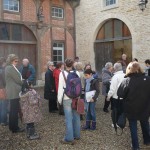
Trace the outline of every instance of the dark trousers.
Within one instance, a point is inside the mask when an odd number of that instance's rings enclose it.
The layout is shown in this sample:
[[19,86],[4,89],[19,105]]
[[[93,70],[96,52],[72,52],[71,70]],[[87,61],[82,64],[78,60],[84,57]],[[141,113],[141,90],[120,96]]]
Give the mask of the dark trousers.
[[[129,119],[129,123],[131,135],[133,149],[137,149],[139,148],[139,144],[137,130],[137,120]],[[148,120],[146,120],[142,121],[144,120],[140,120],[141,127],[143,136],[144,144],[149,144],[150,142],[150,129]]]
[[57,100],[55,99],[49,99],[49,112],[52,112],[58,110],[57,105]]
[[9,120],[9,127],[10,131],[15,132],[19,129],[18,124],[18,120],[19,106],[19,98],[17,99],[11,99],[10,101],[10,105]]
[[110,98],[110,101],[105,100],[108,98],[107,97],[106,95],[105,99],[103,110],[107,110],[111,102],[111,111],[112,109],[112,100]]

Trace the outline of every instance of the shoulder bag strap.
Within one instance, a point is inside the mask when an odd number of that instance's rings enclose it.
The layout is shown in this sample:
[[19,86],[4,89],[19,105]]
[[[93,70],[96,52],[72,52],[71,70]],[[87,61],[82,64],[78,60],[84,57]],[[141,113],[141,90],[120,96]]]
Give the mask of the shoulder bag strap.
[[64,71],[62,71],[63,76],[66,84],[67,80],[67,79],[65,75]]

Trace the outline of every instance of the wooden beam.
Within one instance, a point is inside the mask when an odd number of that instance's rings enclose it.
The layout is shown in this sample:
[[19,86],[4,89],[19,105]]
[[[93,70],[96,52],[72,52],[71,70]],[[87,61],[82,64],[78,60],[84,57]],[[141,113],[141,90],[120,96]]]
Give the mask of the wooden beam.
[[4,40],[0,40],[0,43],[7,44],[37,44],[37,42],[35,41],[13,41],[9,40],[11,41],[7,40],[8,41]]

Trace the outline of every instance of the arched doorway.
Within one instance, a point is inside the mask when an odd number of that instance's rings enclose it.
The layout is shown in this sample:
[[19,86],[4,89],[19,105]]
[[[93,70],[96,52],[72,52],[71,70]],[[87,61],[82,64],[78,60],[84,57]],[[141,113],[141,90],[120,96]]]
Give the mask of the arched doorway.
[[114,63],[120,59],[122,54],[124,53],[127,54],[127,55],[129,62],[132,58],[132,37],[129,29],[125,23],[118,19],[109,19],[109,20],[105,22],[98,32],[95,42],[94,48],[95,52],[95,65],[97,72],[99,72],[101,74],[102,69],[105,65],[106,62],[112,62]]
[[20,61],[19,65],[20,65],[23,58],[27,58],[29,59],[31,64],[36,68],[36,49],[36,45],[37,41],[34,35],[31,30],[29,30],[26,26],[19,24],[14,24],[10,23],[0,22],[0,56],[7,58],[8,55],[13,53],[19,56]]

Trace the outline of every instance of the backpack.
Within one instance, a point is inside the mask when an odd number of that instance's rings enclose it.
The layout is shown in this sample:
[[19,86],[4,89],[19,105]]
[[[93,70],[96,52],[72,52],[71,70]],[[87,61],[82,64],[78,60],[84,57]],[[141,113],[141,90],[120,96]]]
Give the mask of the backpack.
[[65,75],[63,71],[62,73],[64,77],[64,79],[66,83],[66,88],[64,88],[64,92],[68,97],[72,99],[75,98],[79,97],[81,95],[82,91],[81,79],[79,77],[76,73],[76,71],[72,71],[74,72],[68,72],[68,75],[66,79]]

